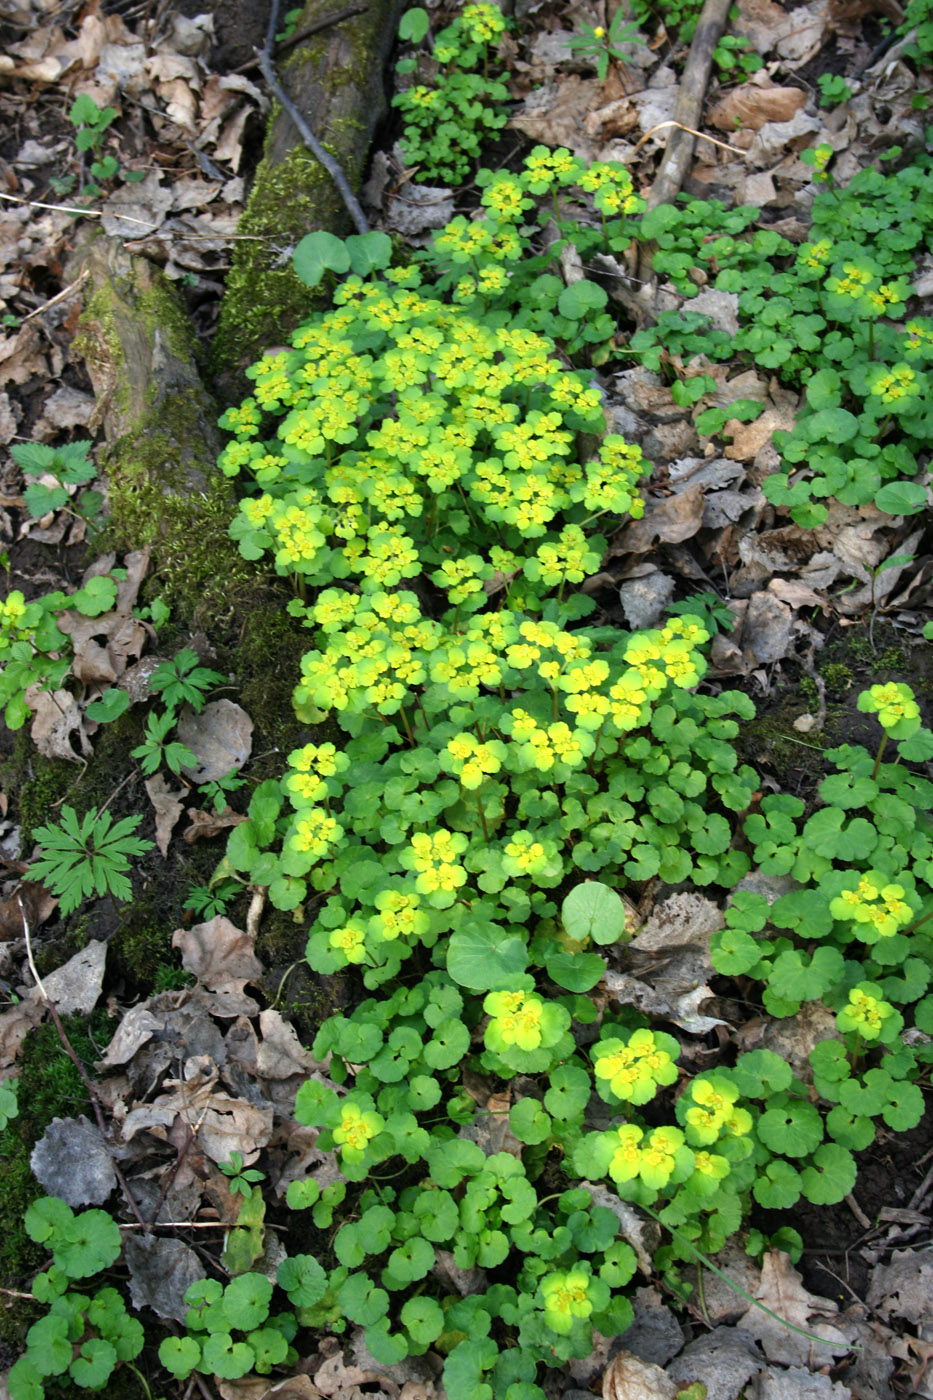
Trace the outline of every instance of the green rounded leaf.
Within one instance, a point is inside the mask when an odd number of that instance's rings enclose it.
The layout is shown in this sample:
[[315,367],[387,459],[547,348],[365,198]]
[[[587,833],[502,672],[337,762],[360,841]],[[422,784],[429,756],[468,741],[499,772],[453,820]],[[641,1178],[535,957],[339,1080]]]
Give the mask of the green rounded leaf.
[[88,1389],[98,1389],[104,1384],[114,1370],[117,1360],[117,1354],[111,1343],[100,1338],[91,1338],[83,1343],[80,1354],[71,1364],[69,1369],[72,1377],[78,1385]]
[[837,1143],[823,1143],[813,1155],[812,1162],[801,1170],[801,1183],[804,1196],[814,1204],[823,1205],[835,1204],[843,1200],[854,1188],[857,1173],[854,1159],[848,1150]]
[[527,948],[518,936],[507,934],[500,926],[475,922],[469,924],[451,936],[447,956],[447,971],[456,983],[472,990],[486,991],[503,984],[511,976],[524,972],[528,961]]
[[400,1317],[402,1323],[414,1341],[420,1345],[429,1345],[439,1337],[444,1329],[444,1314],[438,1302],[430,1297],[416,1297],[408,1300],[402,1307]]
[[130,698],[126,691],[111,686],[99,699],[92,702],[87,706],[86,711],[88,718],[99,723],[109,723],[120,717],[130,706]]
[[405,11],[399,22],[398,35],[402,41],[416,44],[421,42],[430,30],[430,20],[427,11],[420,7],[414,7]]
[[340,275],[349,271],[351,265],[350,254],[343,240],[324,230],[318,230],[302,238],[293,252],[293,268],[299,279],[309,287],[317,286],[328,269]]
[[608,295],[603,287],[586,279],[582,279],[565,288],[558,298],[558,309],[561,315],[573,320],[580,320],[592,311],[598,311],[604,309],[608,301]]
[[327,1290],[327,1274],[319,1262],[312,1255],[298,1254],[285,1259],[277,1270],[277,1281],[296,1307],[311,1307],[323,1298]]
[[626,923],[626,910],[623,901],[615,891],[598,881],[587,881],[573,888],[564,900],[561,909],[561,916],[566,934],[576,941],[591,939],[598,944],[609,944],[617,942],[625,933]]
[[924,510],[928,504],[928,494],[926,489],[917,483],[909,481],[895,481],[888,483],[879,489],[874,498],[877,508],[886,513],[894,515],[914,515]]

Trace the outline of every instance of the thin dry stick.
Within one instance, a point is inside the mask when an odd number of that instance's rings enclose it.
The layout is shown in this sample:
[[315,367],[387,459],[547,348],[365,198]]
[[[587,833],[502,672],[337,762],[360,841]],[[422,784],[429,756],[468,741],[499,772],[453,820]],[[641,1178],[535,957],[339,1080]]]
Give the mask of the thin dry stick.
[[85,268],[77,279],[43,304],[19,319],[21,325],[43,314],[70,297],[82,287],[89,275],[89,271]]
[[[57,1031],[61,1044],[76,1068],[89,1096],[105,1146],[107,1145],[107,1131],[96,1089],[71,1044],[56,1008],[46,990],[35,964],[31,941],[31,934],[22,897],[17,894],[17,902],[20,912],[24,933],[27,961],[40,996],[50,1014]],[[129,1207],[140,1227],[148,1232],[150,1227],[143,1219],[118,1162],[108,1146],[117,1179]]]
[[673,119],[669,119],[659,123],[651,128],[642,136],[633,149],[632,156],[656,132],[665,128],[674,127],[700,139],[706,140],[712,144],[730,152],[746,157],[747,152],[693,128]]
[[102,211],[31,200],[0,191],[0,199],[33,208],[37,208],[66,213],[71,215],[98,218],[102,218],[105,213],[117,219],[146,227],[151,225],[152,220],[142,220],[107,210]]
[[[281,55],[300,44],[306,39],[321,31],[367,10],[368,6],[363,3],[349,6],[314,22],[281,41],[277,46],[277,55]],[[238,74],[244,73],[259,65],[259,59],[257,55],[233,71]]]
[[304,143],[323,167],[330,174],[359,235],[371,231],[368,222],[339,164],[323,147],[317,139],[300,111],[279,83],[272,60],[272,54],[280,7],[280,0],[273,0],[265,42],[258,55],[260,68],[267,84],[278,101],[295,125]]

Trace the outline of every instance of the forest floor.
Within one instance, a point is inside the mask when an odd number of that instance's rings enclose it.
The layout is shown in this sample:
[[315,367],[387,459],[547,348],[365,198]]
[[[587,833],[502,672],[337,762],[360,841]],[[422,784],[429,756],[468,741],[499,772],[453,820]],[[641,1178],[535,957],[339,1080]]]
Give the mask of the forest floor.
[[[41,717],[0,734],[0,1077],[20,1077],[20,1113],[0,1137],[0,1283],[24,1290],[42,1254],[21,1232],[22,1211],[41,1191],[28,1158],[53,1121],[89,1112],[86,1089],[32,991],[19,900],[25,887],[38,971],[55,990],[67,1033],[111,1112],[135,1112],[140,1134],[123,1167],[159,1184],[166,1146],[180,1148],[151,1087],[179,1053],[227,1056],[223,1082],[205,1080],[203,1111],[224,1121],[230,1143],[285,1184],[324,1161],[307,1130],[288,1122],[288,1100],[314,1063],[307,1049],[322,1018],[361,996],[352,976],[318,977],[302,963],[306,928],[242,895],[219,916],[204,896],[245,803],[233,789],[214,806],[187,777],[146,779],[129,752],[143,733],[139,717],[111,730],[75,715],[66,727]],[[98,536],[68,508],[32,517],[11,445],[99,439],[101,413],[76,344],[83,290],[67,269],[93,208],[105,233],[158,265],[176,285],[196,332],[204,379],[211,386],[211,344],[269,104],[254,55],[265,30],[264,6],[0,0],[0,319],[0,594],[71,592],[100,568]],[[867,742],[871,724],[855,703],[865,686],[890,680],[912,685],[928,724],[933,712],[933,665],[921,632],[933,602],[928,506],[893,515],[872,505],[831,503],[826,521],[801,526],[760,489],[779,459],[772,433],[792,427],[804,397],[772,366],[722,359],[691,364],[716,384],[687,404],[672,390],[686,364],[675,349],[655,373],[626,354],[627,337],[648,323],[629,299],[616,302],[616,355],[595,367],[611,423],[652,462],[645,517],[617,530],[594,583],[604,623],[651,627],[671,599],[714,594],[736,620],[716,641],[705,685],[743,689],[758,709],[737,742],[768,790],[794,794],[812,806],[833,745]],[[933,1322],[933,1125],[927,1116],[910,1132],[881,1131],[860,1157],[856,1187],[839,1205],[754,1212],[750,1225],[765,1236],[790,1223],[804,1239],[802,1256],[777,1279],[736,1248],[720,1264],[744,1288],[806,1325],[828,1317],[862,1348],[818,1355],[798,1337],[753,1348],[745,1300],[713,1275],[687,1305],[644,1278],[624,1347],[678,1379],[703,1372],[709,1399],[932,1396]],[[883,42],[897,22],[897,4],[741,1],[729,31],[749,41],[717,65],[703,105],[703,132],[683,187],[691,197],[759,210],[750,226],[803,244],[817,188],[800,151],[828,143],[838,187],[896,147],[920,152],[933,73]],[[602,78],[568,39],[608,19],[602,7],[520,0],[499,57],[509,80],[510,118],[480,164],[514,169],[533,144],[568,148],[581,159],[623,161],[641,192],[651,188],[675,108],[687,45],[655,19]],[[304,739],[291,707],[292,678],[308,635],[290,624],[274,577],[231,588],[227,609],[193,607],[155,630],[185,587],[158,569],[158,547],[139,562],[109,638],[89,632],[78,658],[94,694],[93,658],[136,610],[140,634],[123,660],[127,673],[188,646],[230,682],[191,745],[203,762],[201,785],[237,767],[249,785],[281,774],[282,756]],[[36,828],[69,805],[145,817],[138,833],[156,843],[134,863],[132,901],[92,900],[67,919],[35,885],[24,887]],[[362,198],[372,224],[416,248],[453,216],[477,208],[477,186],[418,181],[405,171],[396,115],[379,135]],[[303,1395],[429,1397],[439,1391],[423,1366],[379,1367],[324,1338],[302,1362]],[[800,1018],[775,1022],[707,964],[705,1046],[770,1047],[805,1059],[815,1029]],[[677,279],[656,278],[654,310],[702,311],[728,336],[737,330],[735,294],[712,289],[716,266],[705,263],[688,298]],[[576,1400],[598,1391],[613,1351],[611,1344],[547,1378],[549,1394]],[[696,426],[700,413],[743,397],[766,406],[755,422],[736,424],[725,448]],[[14,1360],[33,1313],[11,1297],[0,1311],[0,1369]],[[163,1013],[173,1025],[163,1064],[143,1051],[140,1006]],[[238,1201],[215,1170],[207,1196],[218,1231],[237,1222]],[[82,1149],[66,1130],[41,1185],[53,1195]],[[918,249],[913,315],[933,304],[933,251]],[[114,117],[79,149],[90,122],[70,116],[81,93]],[[219,1384],[224,1399],[261,1400],[270,1381]],[[643,913],[670,898],[704,900],[703,895],[641,890]],[[233,1022],[253,1046],[236,1061],[229,1039]],[[619,1395],[675,1395],[653,1379]],[[144,1301],[156,1285],[141,1267],[133,1284]],[[224,366],[215,383],[231,385],[245,366]],[[275,1101],[275,1135],[255,1106]],[[189,1177],[181,1172],[172,1188],[180,1210]],[[755,73],[741,70],[743,52],[764,60]],[[122,1028],[127,1039],[119,1058],[106,1048]],[[191,1394],[162,1377],[160,1394]],[[210,744],[227,758],[211,769]]]

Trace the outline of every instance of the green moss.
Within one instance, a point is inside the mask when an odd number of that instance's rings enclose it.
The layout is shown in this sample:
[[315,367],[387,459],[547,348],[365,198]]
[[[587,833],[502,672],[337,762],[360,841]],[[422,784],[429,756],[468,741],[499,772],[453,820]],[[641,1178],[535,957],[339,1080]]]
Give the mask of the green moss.
[[841,695],[847,692],[853,686],[855,679],[853,672],[847,665],[840,663],[829,663],[822,668],[822,673],[828,694]]
[[[44,1251],[27,1237],[22,1222],[27,1206],[44,1192],[31,1173],[29,1159],[33,1148],[55,1117],[73,1117],[89,1110],[88,1096],[77,1070],[62,1046],[55,1027],[49,1022],[29,1031],[20,1050],[19,1116],[11,1121],[0,1136],[0,1161],[4,1162],[0,1178],[0,1278],[5,1286],[26,1292],[32,1275],[42,1263]],[[75,1052],[87,1068],[92,1065],[112,1036],[113,1028],[103,1010],[88,1018],[78,1017],[64,1018],[64,1027]],[[13,1306],[0,1308],[0,1337],[15,1348],[21,1345],[25,1329],[37,1316],[37,1309],[17,1301]]]
[[[281,751],[286,752],[300,742],[307,733],[307,726],[301,726],[295,717],[292,700],[293,690],[300,671],[301,656],[312,646],[311,633],[301,628],[286,612],[282,598],[265,601],[248,613],[244,622],[242,639],[233,658],[234,669],[241,680],[240,702],[250,715],[261,735],[261,748],[280,750],[272,755],[273,767],[267,776],[279,776],[281,772]],[[270,657],[275,657],[275,667],[270,666]]]
[[[266,346],[285,340],[314,307],[313,293],[294,275],[289,258],[281,265],[281,249],[292,247],[311,229],[320,225],[325,183],[331,179],[308,151],[299,145],[276,167],[261,166],[239,228],[241,235],[255,235],[238,243],[226,285],[219,324],[212,348],[214,370],[241,369]],[[276,248],[266,240],[270,229],[277,228]]]

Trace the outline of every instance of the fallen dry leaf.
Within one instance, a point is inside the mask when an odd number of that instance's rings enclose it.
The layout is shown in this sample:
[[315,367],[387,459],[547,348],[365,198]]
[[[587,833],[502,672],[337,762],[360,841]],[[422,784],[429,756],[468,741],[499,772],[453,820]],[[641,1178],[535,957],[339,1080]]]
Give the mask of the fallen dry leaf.
[[194,808],[187,808],[187,814],[192,824],[182,834],[182,838],[186,843],[191,844],[200,839],[209,839],[230,828],[248,819],[245,814],[237,814],[228,805],[220,815],[212,810],[205,811]]
[[619,1351],[604,1373],[602,1381],[602,1400],[676,1400],[680,1387],[662,1368],[650,1362],[643,1361],[628,1351]]
[[759,81],[753,80],[730,90],[725,97],[712,108],[708,115],[709,122],[721,131],[731,133],[744,129],[757,131],[767,122],[788,122],[806,102],[806,93],[798,88],[775,86],[765,74]]
[[917,1251],[908,1249],[893,1252],[889,1265],[880,1265],[873,1272],[867,1303],[884,1319],[903,1318],[917,1326],[928,1326],[933,1318],[933,1248],[928,1247]]
[[[43,985],[46,995],[61,1016],[68,1016],[76,1014],[89,1015],[96,1005],[101,994],[106,961],[107,944],[99,940],[90,940],[86,946],[58,968],[43,976]],[[39,989],[33,984],[25,995],[37,1001],[42,997]]]
[[30,1164],[33,1173],[48,1195],[61,1197],[69,1206],[102,1205],[118,1184],[112,1155],[97,1124],[82,1115],[71,1119],[54,1118],[32,1150]]
[[[831,1300],[811,1295],[802,1284],[801,1277],[791,1265],[789,1256],[781,1251],[771,1250],[764,1254],[760,1284],[756,1292],[758,1300],[778,1316],[773,1317],[758,1307],[750,1307],[742,1320],[742,1327],[759,1342],[769,1360],[786,1365],[807,1365],[813,1359],[819,1367],[850,1350],[850,1341],[839,1328],[822,1319],[838,1315],[837,1305]],[[818,1342],[791,1330],[785,1322],[818,1338]]]
[[177,728],[177,736],[198,758],[198,766],[184,770],[198,784],[219,780],[232,770],[239,771],[250,756],[253,722],[247,713],[238,705],[226,698],[206,704],[199,715],[189,708],[182,712]]
[[708,953],[712,934],[724,928],[724,917],[718,906],[702,895],[687,892],[674,895],[655,907],[629,945],[632,949],[644,952],[693,945],[697,945]]
[[270,1139],[273,1125],[273,1106],[262,1107],[216,1089],[217,1068],[207,1056],[190,1058],[185,1067],[187,1076],[182,1080],[166,1080],[169,1092],[161,1094],[151,1103],[135,1107],[127,1114],[122,1126],[122,1140],[127,1143],[139,1132],[145,1130],[166,1141],[177,1118],[195,1135],[206,1155],[216,1163],[228,1162],[233,1151],[239,1151],[246,1165],[251,1165]]
[[181,950],[184,965],[208,990],[224,993],[242,993],[247,982],[256,982],[262,976],[263,968],[253,950],[254,939],[221,914],[206,922],[194,925],[189,929],[178,929],[173,933],[172,944]]
[[144,786],[155,811],[155,826],[156,844],[163,858],[167,858],[168,848],[173,830],[182,813],[186,792],[185,788],[174,791],[169,788],[164,776],[160,773],[145,781]]
[[691,485],[675,495],[663,498],[647,498],[644,516],[640,519],[631,521],[613,536],[609,549],[609,556],[648,553],[657,542],[677,543],[693,537],[701,527],[704,509],[704,494],[701,486]]

